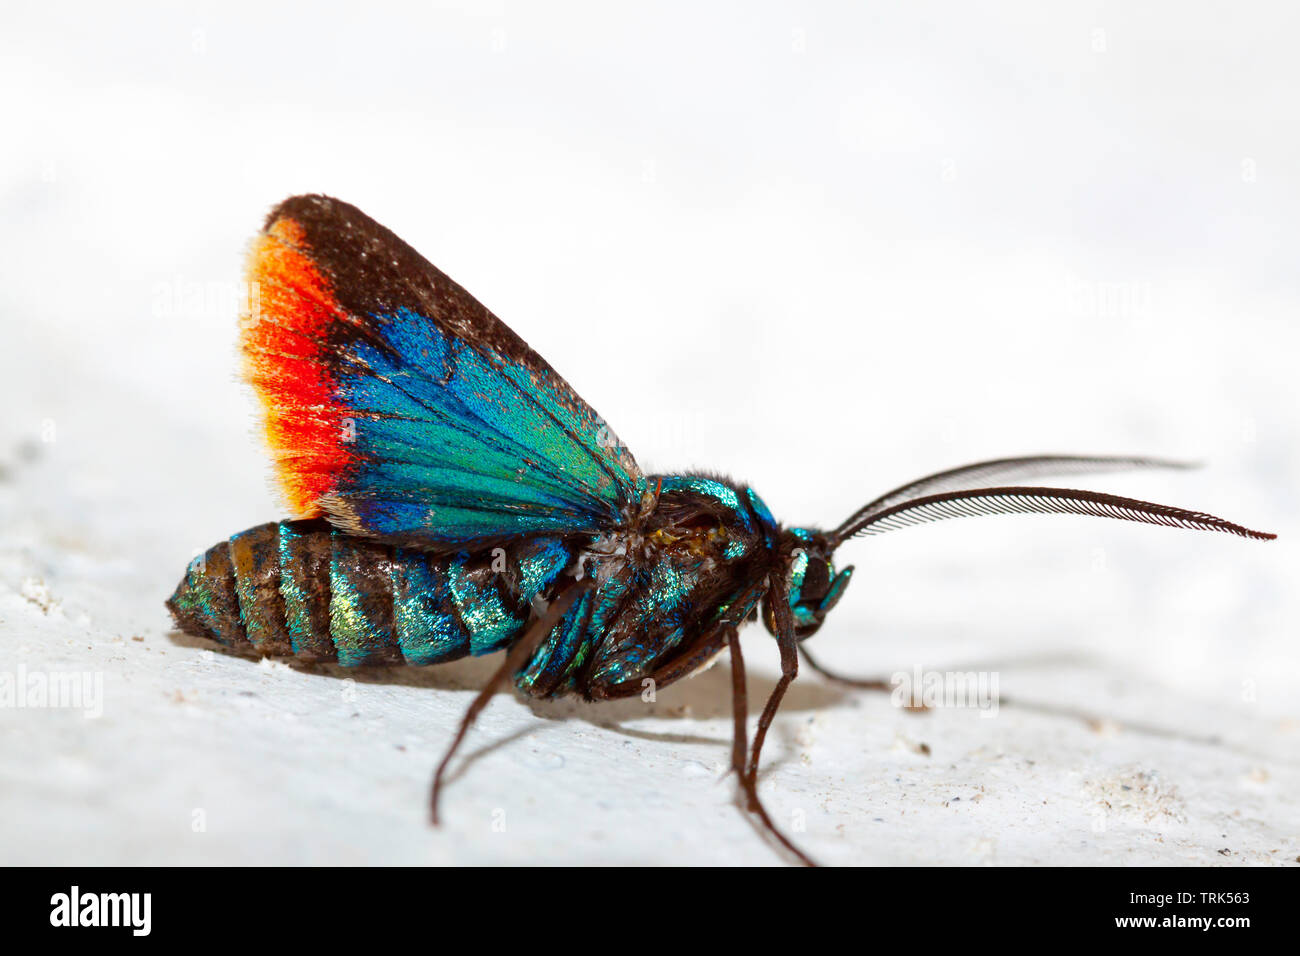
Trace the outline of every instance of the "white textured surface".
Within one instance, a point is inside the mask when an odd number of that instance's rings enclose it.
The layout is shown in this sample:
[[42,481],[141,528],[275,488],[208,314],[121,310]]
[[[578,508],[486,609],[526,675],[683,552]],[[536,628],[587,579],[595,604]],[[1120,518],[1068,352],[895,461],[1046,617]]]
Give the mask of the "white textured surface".
[[[0,707],[0,863],[531,862],[773,863],[778,859],[732,805],[726,668],[661,691],[658,704],[532,705],[498,694],[466,747],[476,757],[447,791],[446,827],[430,831],[424,818],[429,772],[494,658],[431,670],[346,675],[222,657],[170,631],[162,604],[194,551],[278,515],[245,397],[233,380],[234,282],[243,245],[270,204],[294,191],[325,190],[361,205],[447,269],[546,355],[618,430],[648,469],[707,466],[747,478],[786,521],[828,523],[905,478],[977,458],[1037,451],[1140,452],[1206,459],[1202,473],[1105,477],[1088,485],[1205,509],[1283,535],[1271,545],[1069,517],[950,522],[853,544],[856,582],[814,645],[824,663],[865,675],[924,668],[996,670],[1009,703],[990,720],[969,709],[907,714],[882,695],[838,689],[805,674],[772,732],[763,789],[773,816],[825,863],[1292,863],[1300,853],[1300,654],[1297,650],[1297,292],[1300,144],[1284,98],[1295,88],[1294,15],[1267,8],[1222,21],[1175,4],[1043,16],[1036,6],[810,14],[780,5],[708,15],[692,7],[621,21],[590,8],[547,15],[450,3],[420,16],[320,9],[312,21],[227,5],[206,12],[8,9],[0,26],[0,93],[8,145],[0,159],[0,398],[0,673],[86,671],[103,676],[103,715]],[[777,670],[772,641],[747,631],[752,697],[761,699]]]

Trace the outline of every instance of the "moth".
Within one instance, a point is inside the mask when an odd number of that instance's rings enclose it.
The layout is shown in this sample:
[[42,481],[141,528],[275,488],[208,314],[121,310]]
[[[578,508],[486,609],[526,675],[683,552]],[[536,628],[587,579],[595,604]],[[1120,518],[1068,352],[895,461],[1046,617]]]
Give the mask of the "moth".
[[[688,677],[730,652],[734,723],[731,759],[747,809],[799,861],[812,862],[775,826],[755,787],[764,740],[798,667],[801,647],[844,596],[854,568],[835,566],[836,551],[852,538],[957,516],[1026,513],[1089,515],[1268,539],[1274,537],[1204,513],[1096,492],[1017,484],[1047,474],[1077,474],[1175,463],[1136,457],[1041,456],[987,461],[920,478],[875,499],[830,530],[779,524],[752,486],[704,473],[647,475],[601,417],[511,329],[398,237],[350,204],[318,194],[289,198],[270,213],[247,258],[250,304],[240,322],[244,375],[260,398],[277,476],[294,518],[245,530],[215,545],[190,566],[167,604],[179,629],[245,652],[344,665],[428,665],[505,650],[501,665],[469,706],[434,776],[430,805],[435,824],[444,773],[474,720],[503,681],[539,699],[573,694],[596,701],[626,697]],[[781,675],[762,709],[751,743],[740,629],[759,617],[780,647]]]

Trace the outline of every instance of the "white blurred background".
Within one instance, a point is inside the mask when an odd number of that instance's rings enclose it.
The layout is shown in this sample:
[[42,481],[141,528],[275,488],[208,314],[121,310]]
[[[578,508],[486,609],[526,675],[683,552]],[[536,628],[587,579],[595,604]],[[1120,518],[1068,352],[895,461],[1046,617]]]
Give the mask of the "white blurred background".
[[[1282,535],[1271,544],[1074,517],[1016,517],[948,522],[854,543],[844,550],[860,575],[817,641],[824,663],[866,672],[985,663],[1003,668],[1002,687],[1108,712],[1089,689],[1135,682],[1177,695],[1167,711],[1136,693],[1125,716],[1163,724],[1241,719],[1280,733],[1272,752],[1295,754],[1297,555],[1300,149],[1294,45],[1300,14],[1288,3],[711,4],[327,3],[292,9],[269,3],[9,3],[0,16],[0,332],[0,461],[4,466],[3,627],[33,661],[69,628],[114,641],[129,670],[135,634],[176,662],[162,603],[192,554],[236,530],[280,517],[248,395],[235,379],[235,318],[244,247],[271,205],[293,193],[323,191],[361,206],[471,291],[550,361],[615,428],[648,471],[708,468],[750,481],[786,523],[833,524],[875,494],[927,472],[987,457],[1041,452],[1138,453],[1203,460],[1201,472],[1112,476],[1066,482],[1201,509]],[[36,579],[68,616],[53,638],[24,620]],[[774,673],[774,650],[754,632],[751,666]],[[445,734],[432,727],[421,760],[437,752]],[[85,795],[69,783],[68,820]],[[12,770],[39,793],[45,776]]]

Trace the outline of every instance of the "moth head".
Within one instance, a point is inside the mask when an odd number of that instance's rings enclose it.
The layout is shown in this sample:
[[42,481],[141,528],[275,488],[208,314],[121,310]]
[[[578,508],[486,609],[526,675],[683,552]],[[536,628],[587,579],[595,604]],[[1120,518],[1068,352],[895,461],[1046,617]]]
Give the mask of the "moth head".
[[[837,572],[833,559],[834,545],[827,535],[810,529],[792,527],[783,536],[784,573],[788,588],[788,601],[794,624],[795,637],[801,641],[814,634],[821,626],[826,616],[842,598],[853,573],[852,565]],[[770,589],[763,599],[763,617],[768,630],[775,635],[779,633],[773,606],[774,594]]]

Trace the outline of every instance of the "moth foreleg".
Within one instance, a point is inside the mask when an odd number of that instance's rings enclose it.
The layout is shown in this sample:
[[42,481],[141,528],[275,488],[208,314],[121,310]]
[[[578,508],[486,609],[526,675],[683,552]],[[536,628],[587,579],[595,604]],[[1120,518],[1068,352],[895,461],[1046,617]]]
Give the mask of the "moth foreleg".
[[[805,660],[813,670],[829,680],[854,688],[891,693],[895,690],[895,685],[885,678],[853,678],[831,670],[823,666],[808,652],[804,646],[800,645],[799,650]],[[927,704],[907,702],[902,708],[911,712],[924,712],[930,710]],[[1005,703],[1004,699],[999,703]]]
[[881,678],[870,679],[849,677],[829,669],[820,664],[804,647],[800,646],[799,651],[811,669],[831,681],[860,689],[891,692],[893,687],[888,680]]
[[[727,637],[730,654],[732,674],[734,731],[732,754],[732,768],[736,773],[746,801],[746,808],[757,816],[765,829],[786,849],[806,866],[817,866],[815,862],[804,853],[775,826],[758,796],[755,781],[758,750],[761,746],[761,736],[755,739],[756,748],[754,752],[754,774],[746,765],[748,708],[745,672],[737,630],[732,626]],[[775,691],[768,704],[773,714],[779,703],[779,696]],[[769,710],[765,706],[764,715]]]
[[756,795],[756,781],[761,751],[769,728],[788,688],[798,674],[798,646],[794,634],[794,623],[786,594],[777,581],[773,580],[775,596],[772,601],[778,632],[777,639],[781,660],[781,676],[765,704],[757,726],[747,773],[747,791],[752,795],[750,810],[755,809]]

